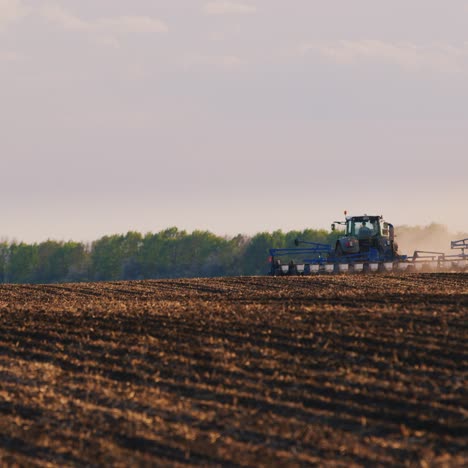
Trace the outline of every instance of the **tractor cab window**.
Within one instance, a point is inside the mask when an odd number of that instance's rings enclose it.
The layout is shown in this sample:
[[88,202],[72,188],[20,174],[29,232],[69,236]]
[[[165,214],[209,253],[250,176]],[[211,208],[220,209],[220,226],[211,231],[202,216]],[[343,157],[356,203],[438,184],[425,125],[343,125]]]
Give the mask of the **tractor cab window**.
[[371,220],[365,221],[361,221],[349,220],[347,228],[347,235],[361,237],[367,237],[374,236],[379,234],[379,224],[378,220],[372,221]]

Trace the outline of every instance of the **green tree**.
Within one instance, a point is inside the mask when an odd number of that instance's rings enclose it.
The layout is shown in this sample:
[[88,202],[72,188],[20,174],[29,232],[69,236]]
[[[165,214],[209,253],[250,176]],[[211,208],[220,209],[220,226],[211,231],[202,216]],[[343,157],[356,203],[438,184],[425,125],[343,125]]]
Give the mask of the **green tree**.
[[110,236],[105,236],[92,244],[91,251],[91,274],[93,279],[98,281],[103,280],[117,280],[121,279],[122,270],[120,250],[120,246],[123,236],[115,235]]
[[269,257],[269,249],[274,248],[282,248],[286,247],[286,236],[280,229],[271,233],[267,232],[259,233],[252,238],[245,249],[242,262],[242,274],[247,275],[262,275],[267,273],[269,269],[269,265],[268,261]]
[[140,251],[143,245],[143,237],[140,233],[131,231],[120,239],[119,251],[118,253],[121,263],[121,278],[125,280],[130,280],[143,279]]
[[37,282],[37,271],[39,263],[39,253],[37,244],[30,245],[23,243],[18,244],[14,243],[10,246],[10,251],[8,271],[8,282],[15,283],[33,283]]
[[5,241],[0,243],[0,283],[4,283],[8,282],[8,273],[10,254],[10,245]]

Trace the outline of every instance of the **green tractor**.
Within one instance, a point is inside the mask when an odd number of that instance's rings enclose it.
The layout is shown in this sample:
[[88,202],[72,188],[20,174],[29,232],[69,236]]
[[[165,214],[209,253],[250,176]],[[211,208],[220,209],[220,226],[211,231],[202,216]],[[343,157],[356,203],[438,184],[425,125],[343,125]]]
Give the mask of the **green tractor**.
[[341,222],[338,221],[332,224],[332,230],[336,231],[336,224],[345,226],[345,235],[337,240],[334,250],[334,255],[337,260],[344,257],[351,256],[356,257],[360,255],[377,259],[383,261],[393,261],[399,258],[398,251],[398,247],[395,240],[394,226],[383,220],[382,216],[372,216],[365,215],[361,216],[346,216],[346,220]]

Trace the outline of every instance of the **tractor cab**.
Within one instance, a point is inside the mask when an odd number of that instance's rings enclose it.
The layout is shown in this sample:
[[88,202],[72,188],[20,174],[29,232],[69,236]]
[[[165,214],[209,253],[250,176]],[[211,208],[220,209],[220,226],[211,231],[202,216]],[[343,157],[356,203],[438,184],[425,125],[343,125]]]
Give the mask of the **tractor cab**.
[[354,237],[358,237],[358,239],[365,239],[373,237],[381,231],[380,226],[380,219],[376,217],[351,217],[346,220],[346,231],[345,229],[346,236]]

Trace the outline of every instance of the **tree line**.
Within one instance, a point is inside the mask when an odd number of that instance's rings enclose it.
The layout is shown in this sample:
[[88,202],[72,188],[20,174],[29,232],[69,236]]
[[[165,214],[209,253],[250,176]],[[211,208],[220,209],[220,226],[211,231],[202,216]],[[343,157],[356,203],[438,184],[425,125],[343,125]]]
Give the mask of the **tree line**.
[[269,268],[268,257],[270,248],[293,247],[296,237],[310,242],[333,243],[338,234],[320,230],[262,232],[251,237],[243,235],[232,237],[221,237],[207,231],[197,231],[189,232],[175,228],[170,228],[157,233],[142,234],[137,232],[130,232],[126,234],[105,236],[89,244],[78,242],[63,242],[51,240],[32,244],[13,242],[0,242],[0,283],[48,283],[127,280],[191,277],[205,277],[251,275],[262,275],[267,273]]

